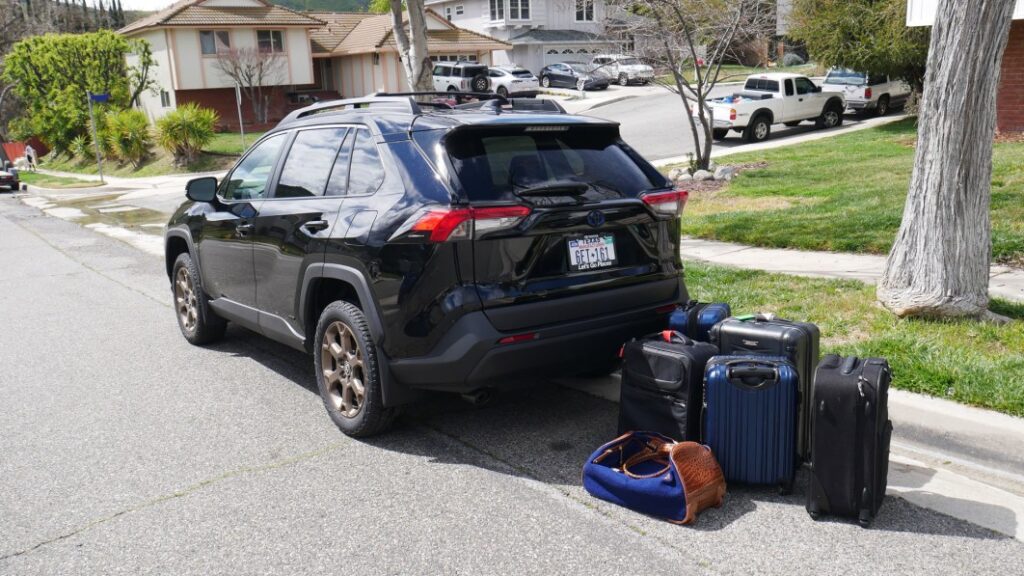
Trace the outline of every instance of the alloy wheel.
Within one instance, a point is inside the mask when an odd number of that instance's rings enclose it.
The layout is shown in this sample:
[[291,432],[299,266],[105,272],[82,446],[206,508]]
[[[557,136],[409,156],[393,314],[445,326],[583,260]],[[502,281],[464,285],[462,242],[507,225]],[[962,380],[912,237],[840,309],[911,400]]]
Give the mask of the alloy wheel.
[[321,355],[321,363],[329,408],[339,412],[346,418],[356,417],[363,406],[365,395],[365,367],[362,352],[355,334],[348,325],[340,321],[335,321],[329,325],[324,334]]
[[754,128],[755,136],[758,141],[763,140],[768,137],[768,132],[769,128],[767,123],[763,122],[758,122]]
[[181,324],[187,332],[191,332],[195,330],[198,317],[198,302],[193,281],[186,267],[181,267],[178,271],[174,287],[176,308]]
[[876,111],[879,116],[885,116],[888,111],[888,101],[883,98],[878,102]]
[[839,118],[839,114],[833,109],[829,109],[831,110],[826,111],[824,117],[824,126],[827,128],[832,128],[838,125]]

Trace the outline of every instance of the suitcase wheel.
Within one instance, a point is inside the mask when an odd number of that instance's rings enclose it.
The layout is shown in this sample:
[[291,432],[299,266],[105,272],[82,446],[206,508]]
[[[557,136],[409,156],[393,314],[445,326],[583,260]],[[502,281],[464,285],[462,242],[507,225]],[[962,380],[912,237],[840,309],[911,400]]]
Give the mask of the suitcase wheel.
[[816,521],[820,519],[821,515],[819,511],[808,511],[808,513],[812,520]]

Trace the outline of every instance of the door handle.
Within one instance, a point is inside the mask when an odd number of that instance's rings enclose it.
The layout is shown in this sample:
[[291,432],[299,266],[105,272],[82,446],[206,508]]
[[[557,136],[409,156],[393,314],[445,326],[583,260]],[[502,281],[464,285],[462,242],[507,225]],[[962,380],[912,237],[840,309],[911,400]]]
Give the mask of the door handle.
[[254,227],[252,223],[242,223],[235,226],[236,234],[240,237],[245,237],[248,233],[252,231]]
[[307,222],[301,225],[300,229],[308,234],[312,235],[329,228],[329,222],[325,220],[316,220]]

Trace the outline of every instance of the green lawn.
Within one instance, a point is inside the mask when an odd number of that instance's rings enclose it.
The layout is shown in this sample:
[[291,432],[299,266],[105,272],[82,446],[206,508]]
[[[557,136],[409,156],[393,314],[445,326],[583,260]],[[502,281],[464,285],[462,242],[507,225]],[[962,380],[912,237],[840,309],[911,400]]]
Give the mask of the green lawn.
[[[197,161],[186,169],[174,166],[171,157],[166,152],[159,148],[154,148],[150,157],[137,169],[127,162],[123,164],[110,160],[105,160],[103,166],[104,175],[108,176],[129,177],[146,177],[170,174],[181,174],[195,172],[207,172],[227,170],[237,158],[236,156],[213,154],[202,154]],[[94,158],[70,158],[65,155],[54,159],[47,155],[39,166],[50,170],[94,175],[98,173],[96,162]]]
[[[723,159],[723,164],[767,163],[767,167],[744,171],[723,191],[692,194],[683,221],[683,234],[759,246],[887,254],[899,227],[913,163],[916,134],[914,118],[896,123],[822,140],[770,150],[733,155]],[[994,144],[992,199],[993,257],[997,262],[1024,264],[1024,142]]]
[[[236,132],[225,132],[216,134],[214,138],[204,149],[207,153],[239,156],[244,150],[242,146],[240,134]],[[258,140],[266,132],[246,132],[245,137],[246,147],[250,146]]]
[[692,297],[705,301],[725,301],[731,304],[735,313],[773,312],[784,318],[816,322],[822,330],[822,354],[833,352],[846,355],[887,357],[892,367],[895,387],[1024,416],[1024,321],[1024,305],[993,300],[991,310],[1018,320],[1003,326],[966,320],[953,321],[901,320],[875,305],[874,288],[859,282],[804,278],[717,266],[702,263],[686,262],[686,281]]
[[82,180],[74,178],[55,176],[34,172],[20,171],[19,176],[20,181],[31,185],[51,189],[86,188],[100,186],[99,180]]

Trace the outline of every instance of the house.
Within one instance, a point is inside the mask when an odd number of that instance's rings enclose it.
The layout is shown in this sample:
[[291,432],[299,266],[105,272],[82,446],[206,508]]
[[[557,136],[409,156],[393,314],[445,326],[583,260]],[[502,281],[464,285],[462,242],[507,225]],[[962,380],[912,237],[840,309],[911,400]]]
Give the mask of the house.
[[[182,0],[167,8],[135,22],[119,31],[123,36],[148,40],[158,66],[152,71],[159,86],[157,93],[144,93],[141,105],[153,121],[187,101],[217,110],[224,126],[237,128],[238,122],[234,82],[219,69],[218,63],[233,51],[250,50],[276,55],[278,61],[271,75],[263,84],[280,88],[269,92],[269,121],[279,120],[289,109],[302,105],[305,94],[318,92],[320,79],[315,73],[311,48],[311,32],[325,24],[314,17],[296,12],[264,0]],[[254,121],[251,106],[243,102],[243,112],[247,126]],[[130,66],[138,56],[128,56]]]
[[[1024,131],[1024,0],[1017,0],[1013,14],[1009,39],[1003,56],[997,105],[997,129],[1003,132]],[[933,24],[936,16],[939,0],[908,0],[907,13],[907,26],[929,26]]]
[[604,0],[426,0],[426,5],[454,24],[511,43],[512,49],[494,53],[495,64],[516,64],[536,73],[547,64],[564,61],[589,61],[594,53],[618,52],[624,41],[605,34],[608,9]]
[[[310,16],[323,21],[324,25],[312,32],[314,70],[323,81],[323,88],[335,92],[343,97],[356,97],[375,92],[392,92],[408,90],[407,76],[401,63],[393,33],[392,18],[389,14],[310,12]],[[426,13],[428,51],[434,61],[474,60],[489,65],[492,61],[492,51],[508,51],[513,46],[486,35],[458,27],[429,8]]]

